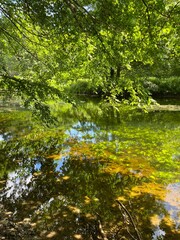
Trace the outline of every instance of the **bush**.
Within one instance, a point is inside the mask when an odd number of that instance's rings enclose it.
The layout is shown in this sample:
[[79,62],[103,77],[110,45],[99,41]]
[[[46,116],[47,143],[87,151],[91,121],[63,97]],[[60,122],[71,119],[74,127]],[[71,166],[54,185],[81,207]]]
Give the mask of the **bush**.
[[180,77],[175,76],[171,76],[173,77],[165,78],[150,77],[144,82],[144,86],[148,88],[148,89],[152,94],[163,95],[179,95],[180,93]]

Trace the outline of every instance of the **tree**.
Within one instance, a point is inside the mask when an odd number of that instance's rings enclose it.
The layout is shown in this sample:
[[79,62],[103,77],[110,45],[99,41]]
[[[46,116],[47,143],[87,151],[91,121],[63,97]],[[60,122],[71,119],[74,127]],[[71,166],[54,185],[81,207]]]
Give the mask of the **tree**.
[[179,27],[178,22],[179,2],[171,0],[167,1],[163,0],[157,0],[149,1],[145,0],[137,1],[133,0],[123,1],[102,1],[74,0],[56,1],[44,0],[40,1],[34,0],[20,0],[16,1],[8,0],[3,0],[0,6],[1,44],[0,88],[6,90],[15,92],[19,95],[25,97],[25,105],[31,105],[37,109],[49,112],[45,104],[48,96],[57,96],[67,100],[69,95],[65,93],[64,87],[79,79],[85,79],[91,82],[97,86],[101,86],[102,90],[106,96],[114,97],[114,99],[128,97],[132,103],[137,104],[142,100],[147,100],[148,95],[139,79],[142,74],[136,66],[140,64],[143,68],[154,65],[157,70],[161,61],[162,63],[169,58],[173,59],[178,56],[178,35]]

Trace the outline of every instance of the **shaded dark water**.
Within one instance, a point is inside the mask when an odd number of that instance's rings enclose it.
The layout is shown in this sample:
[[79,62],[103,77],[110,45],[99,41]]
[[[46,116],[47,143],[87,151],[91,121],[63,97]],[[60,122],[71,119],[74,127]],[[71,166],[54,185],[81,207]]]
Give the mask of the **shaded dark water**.
[[[179,239],[180,235],[180,124],[180,112],[152,112],[148,114],[135,112],[128,114],[123,111],[117,113],[106,110],[91,102],[86,102],[79,108],[75,109],[69,106],[62,105],[57,113],[59,121],[58,126],[49,128],[34,122],[28,112],[16,111],[0,113],[0,142],[1,146],[0,165],[0,194],[1,202],[7,210],[13,212],[14,219],[19,222],[30,218],[33,226],[37,233],[37,239],[104,239],[106,234],[107,239],[139,239],[133,225],[134,221],[141,239],[150,239],[154,240],[161,239]],[[117,200],[125,206],[126,210],[119,206]],[[133,223],[129,216],[126,209],[132,217]]]

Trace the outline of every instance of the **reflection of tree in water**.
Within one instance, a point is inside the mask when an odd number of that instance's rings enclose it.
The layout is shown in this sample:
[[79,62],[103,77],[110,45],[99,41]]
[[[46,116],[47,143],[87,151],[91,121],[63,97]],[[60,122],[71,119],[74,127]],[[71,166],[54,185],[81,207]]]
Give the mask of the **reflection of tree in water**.
[[[11,178],[14,188],[9,197],[5,194],[2,198],[4,204],[9,210],[14,211],[17,220],[22,220],[23,218],[31,216],[33,220],[37,225],[37,229],[41,238],[64,239],[103,239],[101,227],[109,239],[121,239],[124,235],[126,239],[132,239],[128,232],[136,237],[136,233],[127,215],[123,210],[119,211],[119,206],[115,200],[120,197],[124,204],[131,214],[136,224],[144,239],[152,239],[153,231],[154,226],[150,220],[155,214],[168,216],[168,212],[164,207],[162,203],[157,201],[152,193],[142,193],[137,196],[130,197],[130,193],[133,187],[149,180],[146,178],[137,177],[133,171],[125,174],[104,171],[108,163],[105,159],[97,158],[92,154],[87,153],[84,148],[80,151],[76,147],[77,154],[70,154],[63,159],[63,164],[60,170],[56,168],[58,163],[51,156],[58,154],[61,150],[63,141],[63,134],[61,139],[57,136],[49,134],[38,139],[15,138],[14,141],[7,140],[4,144],[2,163],[5,160],[7,167],[7,172],[15,173],[14,178]],[[164,238],[169,240],[178,238],[178,233],[173,231],[174,227],[162,219],[160,228],[167,232]],[[65,144],[72,146],[77,142],[70,141]],[[11,177],[7,173],[3,176],[3,180]],[[6,192],[2,189],[2,193]]]
[[[83,161],[77,158],[71,159],[66,159],[61,169],[62,173],[55,171],[56,166],[52,160],[42,158],[37,161],[41,163],[38,171],[34,172],[33,180],[28,184],[29,192],[25,191],[17,202],[16,207],[17,211],[22,213],[23,217],[28,214],[33,215],[34,220],[38,223],[39,229],[49,229],[44,234],[48,235],[49,232],[54,232],[54,238],[74,239],[74,236],[82,236],[82,239],[91,239],[93,235],[97,237],[99,233],[99,220],[102,225],[105,232],[107,232],[108,239],[116,239],[123,235],[127,235],[127,231],[124,221],[125,221],[115,202],[116,197],[120,195],[128,195],[126,191],[134,185],[133,178],[127,179],[127,176],[122,176],[121,181],[123,188],[117,187],[117,176],[102,172],[103,163],[92,162],[87,159]],[[162,213],[162,205],[156,203],[154,197],[148,194],[130,201],[132,206],[128,205],[129,211],[132,211],[135,219],[138,219],[138,227],[146,233],[147,239],[149,239],[152,233],[149,227],[151,223],[146,219],[153,213]],[[131,225],[129,231],[133,232]]]
[[[101,236],[100,225],[106,234],[108,239],[118,239],[123,236],[130,237],[127,231],[127,226],[129,232],[135,236],[134,230],[127,215],[119,210],[115,200],[119,196],[124,196],[128,199],[129,192],[131,188],[141,181],[132,176],[112,174],[104,172],[105,163],[84,157],[83,160],[77,156],[73,157],[66,157],[60,172],[56,171],[56,162],[48,158],[38,157],[32,160],[24,161],[23,167],[24,171],[15,172],[20,175],[13,179],[16,183],[17,178],[21,179],[16,186],[21,193],[18,198],[13,198],[17,191],[16,187],[7,200],[6,195],[3,202],[12,211],[16,208],[16,217],[20,220],[30,215],[37,224],[39,231],[42,236],[47,236],[51,233],[54,239],[73,239],[76,237],[80,239],[98,239],[97,236]],[[126,200],[124,203],[136,222],[138,228],[142,233],[144,239],[150,239],[152,235],[152,225],[149,219],[154,214],[167,214],[162,204],[156,201],[154,196],[149,194],[141,194],[140,196],[132,198],[129,203]],[[162,227],[167,230],[174,236],[176,236],[166,224]],[[30,180],[27,184],[23,180],[29,176]],[[26,188],[24,188],[24,184],[26,184]]]

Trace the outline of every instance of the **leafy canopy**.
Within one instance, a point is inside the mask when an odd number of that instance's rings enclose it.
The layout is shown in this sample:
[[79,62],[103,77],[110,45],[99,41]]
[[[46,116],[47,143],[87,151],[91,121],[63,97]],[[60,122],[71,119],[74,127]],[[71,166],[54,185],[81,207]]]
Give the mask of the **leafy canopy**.
[[136,104],[148,99],[148,94],[143,87],[142,81],[137,80],[141,77],[151,73],[151,69],[157,69],[161,64],[166,66],[178,58],[178,37],[179,26],[178,22],[179,2],[172,0],[146,0],[106,1],[100,0],[96,1],[80,0],[44,0],[40,1],[34,0],[2,0],[0,6],[0,45],[1,49],[0,64],[0,89],[19,95],[23,98],[26,106],[33,107],[39,112],[49,112],[45,105],[48,98],[57,97],[67,101],[69,97],[67,90],[74,82],[81,80],[90,82],[94,87],[96,93],[100,87],[105,96],[114,97],[110,99],[125,98],[129,98],[131,103]]

